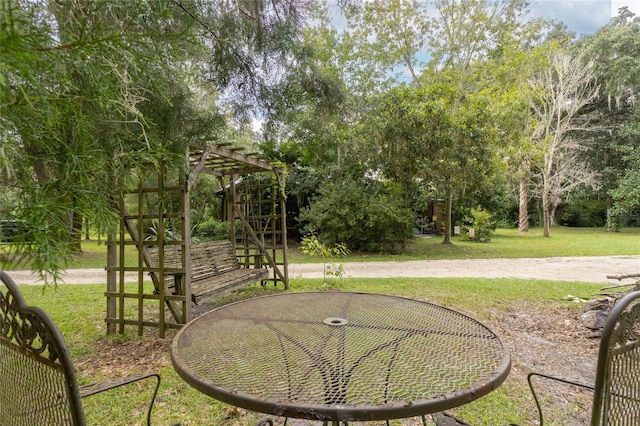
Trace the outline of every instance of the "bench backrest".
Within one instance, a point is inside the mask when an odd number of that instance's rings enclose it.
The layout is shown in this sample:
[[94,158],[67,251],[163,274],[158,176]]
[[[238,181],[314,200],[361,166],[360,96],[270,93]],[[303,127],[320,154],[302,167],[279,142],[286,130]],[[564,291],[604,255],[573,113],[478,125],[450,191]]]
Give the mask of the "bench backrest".
[[216,268],[217,272],[221,273],[240,268],[235,251],[232,245],[231,241],[225,240],[220,241],[216,241],[198,244],[191,247],[193,260],[194,256],[194,249],[197,251],[201,250],[206,252],[209,260]]
[[85,425],[85,420],[79,390],[74,368],[64,340],[53,320],[40,308],[28,306],[15,282],[4,272],[0,270],[0,424],[5,425]]
[[[217,274],[240,268],[234,249],[230,241],[226,240],[206,242],[191,245],[190,249],[191,265],[191,269],[199,271],[206,269],[212,274]],[[181,251],[183,247],[176,245],[165,246],[164,258],[166,268],[180,268],[182,265]],[[158,262],[158,253],[157,248],[149,251],[153,258]]]
[[640,290],[628,294],[619,301],[610,313],[602,334],[598,358],[593,409],[591,424],[595,426],[623,426],[640,425]]

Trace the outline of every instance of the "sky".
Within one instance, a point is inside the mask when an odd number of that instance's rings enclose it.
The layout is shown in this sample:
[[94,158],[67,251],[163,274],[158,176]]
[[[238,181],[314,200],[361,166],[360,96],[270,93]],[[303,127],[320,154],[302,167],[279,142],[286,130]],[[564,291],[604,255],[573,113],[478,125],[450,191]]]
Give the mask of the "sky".
[[[565,23],[569,29],[575,32],[577,36],[587,35],[595,33],[598,29],[607,24],[612,17],[616,15],[620,7],[626,6],[639,17],[640,15],[640,0],[529,0],[530,18],[539,17],[561,21]],[[335,16],[334,25],[342,29],[346,24],[344,18]],[[330,0],[329,3],[335,7],[335,1]]]
[[530,15],[534,17],[540,17],[562,21],[567,25],[569,29],[575,31],[578,36],[596,33],[598,29],[607,24],[611,18],[616,15],[619,8],[627,5],[631,11],[640,16],[640,0],[532,0]]
[[[593,34],[608,23],[610,19],[618,14],[618,9],[625,6],[637,16],[640,16],[640,0],[528,0],[529,4],[527,17],[532,19],[540,17],[564,22],[570,31],[574,31],[577,37]],[[347,24],[345,19],[339,11],[336,0],[330,0],[329,3],[334,11],[332,24],[339,29],[344,29]],[[426,55],[417,54],[423,60]],[[376,1],[374,0],[362,0],[366,1]]]

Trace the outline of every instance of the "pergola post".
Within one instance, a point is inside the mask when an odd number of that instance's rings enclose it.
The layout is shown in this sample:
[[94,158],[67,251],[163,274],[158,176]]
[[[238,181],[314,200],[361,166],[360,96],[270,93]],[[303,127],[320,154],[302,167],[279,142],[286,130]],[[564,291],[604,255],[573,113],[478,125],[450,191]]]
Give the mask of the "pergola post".
[[[126,325],[134,325],[141,335],[145,327],[158,328],[161,337],[165,336],[166,329],[180,327],[192,318],[191,277],[191,253],[190,189],[200,172],[218,176],[228,194],[225,198],[227,218],[231,221],[231,239],[239,259],[245,259],[245,266],[270,268],[272,280],[275,284],[282,282],[285,289],[289,288],[287,268],[286,213],[280,171],[269,163],[221,145],[208,145],[203,148],[191,148],[187,153],[188,170],[170,169],[164,161],[159,161],[159,167],[149,167],[149,173],[140,175],[135,187],[122,187],[118,208],[121,216],[119,233],[110,237],[107,259],[107,330],[109,334],[116,332],[123,333]],[[261,191],[265,190],[264,186],[247,184],[246,177],[262,173],[275,174],[275,183],[269,191],[271,198],[263,198]],[[168,267],[165,261],[165,247],[180,246],[181,267]],[[127,265],[125,260],[132,258],[126,254],[136,249],[136,265]],[[237,235],[235,225],[237,220],[242,222],[243,234]],[[266,219],[271,227],[252,228],[252,223],[262,224]],[[261,260],[250,266],[246,261],[250,257]],[[147,178],[156,172],[154,182]],[[178,212],[170,209],[175,205],[179,206]],[[265,216],[262,211],[268,208],[270,213]],[[151,256],[150,250],[156,251],[157,256]],[[241,191],[236,182],[243,182]],[[155,229],[155,234],[149,234],[149,229]],[[243,246],[236,246],[239,240]],[[229,185],[225,188],[225,178]]]

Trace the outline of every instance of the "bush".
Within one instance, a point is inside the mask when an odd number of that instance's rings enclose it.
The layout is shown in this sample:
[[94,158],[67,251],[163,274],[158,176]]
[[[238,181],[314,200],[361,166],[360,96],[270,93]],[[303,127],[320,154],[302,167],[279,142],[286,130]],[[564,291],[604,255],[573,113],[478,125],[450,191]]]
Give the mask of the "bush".
[[465,218],[466,226],[463,226],[463,232],[462,237],[477,241],[488,242],[491,240],[491,235],[495,232],[496,226],[495,222],[492,219],[492,214],[481,208],[475,209],[471,207],[470,212],[471,216]]
[[231,233],[231,229],[230,222],[223,222],[212,219],[197,224],[194,230],[194,236],[197,236],[201,240],[208,241],[223,240],[230,239]]
[[576,227],[600,227],[604,226],[607,220],[607,205],[606,200],[597,200],[579,199],[569,203],[562,208],[557,222],[563,226]]
[[327,181],[320,186],[318,196],[314,198],[309,208],[303,210],[299,218],[308,232],[316,232],[321,242],[329,246],[345,243],[350,250],[377,252],[397,252],[411,238],[414,224],[414,213],[409,209],[403,207],[401,198],[381,183],[373,180],[356,181],[350,178],[340,181]]
[[338,244],[333,247],[329,247],[320,242],[315,235],[311,234],[302,238],[300,248],[303,253],[313,256],[321,256],[323,260],[323,276],[326,283],[329,277],[342,278],[344,270],[342,263],[338,265],[332,264],[327,265],[327,260],[335,256],[345,256],[349,254],[348,248],[343,244]]

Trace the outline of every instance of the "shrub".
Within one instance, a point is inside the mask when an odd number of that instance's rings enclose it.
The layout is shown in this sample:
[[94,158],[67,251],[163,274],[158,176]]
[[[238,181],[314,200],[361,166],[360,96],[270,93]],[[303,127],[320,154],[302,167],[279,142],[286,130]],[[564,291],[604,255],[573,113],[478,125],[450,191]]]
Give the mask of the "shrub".
[[299,217],[308,232],[316,232],[321,243],[331,246],[344,242],[350,250],[385,252],[396,252],[411,238],[414,224],[414,213],[409,209],[403,207],[401,198],[379,181],[364,179],[360,182],[349,177],[341,181],[326,181],[319,187],[319,195],[313,199],[309,208],[303,210]]
[[195,226],[194,234],[202,240],[210,241],[230,239],[231,231],[230,222],[223,222],[213,219],[211,219],[200,223]]
[[343,264],[336,265],[332,264],[327,265],[327,259],[337,256],[345,256],[349,254],[348,248],[343,244],[337,244],[336,246],[330,247],[326,246],[317,239],[316,235],[311,234],[302,238],[300,248],[303,253],[313,256],[321,256],[323,260],[323,271],[324,281],[327,282],[327,277],[331,276],[341,279],[344,271]]
[[476,209],[472,208],[470,210],[471,217],[465,217],[466,226],[463,226],[463,238],[468,238],[475,241],[488,242],[491,240],[491,235],[495,232],[496,226],[495,222],[492,219],[492,214],[489,212],[481,208]]
[[607,205],[606,200],[577,199],[564,206],[561,211],[557,222],[563,226],[576,227],[599,227],[604,226],[607,220]]

